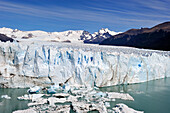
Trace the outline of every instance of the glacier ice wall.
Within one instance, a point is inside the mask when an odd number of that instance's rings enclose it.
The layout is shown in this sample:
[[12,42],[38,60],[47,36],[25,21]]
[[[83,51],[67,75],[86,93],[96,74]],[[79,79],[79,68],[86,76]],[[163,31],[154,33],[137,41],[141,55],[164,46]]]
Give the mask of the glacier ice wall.
[[5,43],[0,43],[0,87],[10,87],[14,88],[19,87],[30,87],[35,85],[46,86],[53,84],[65,83],[73,85],[77,84],[79,85],[92,86],[96,86],[101,87],[122,84],[136,83],[143,82],[151,80],[158,79],[170,76],[170,52],[159,51],[138,49],[126,47],[118,47],[91,45],[81,45],[58,43],[50,43],[40,42],[35,44],[27,42],[23,43]]

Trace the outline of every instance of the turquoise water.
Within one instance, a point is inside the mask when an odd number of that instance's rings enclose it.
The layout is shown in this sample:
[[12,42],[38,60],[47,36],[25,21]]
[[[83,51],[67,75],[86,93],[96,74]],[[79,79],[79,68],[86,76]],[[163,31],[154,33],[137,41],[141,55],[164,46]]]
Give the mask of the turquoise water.
[[101,88],[102,91],[110,91],[125,92],[130,94],[135,100],[136,101],[126,101],[118,100],[115,102],[111,102],[112,107],[113,106],[118,103],[122,103],[126,104],[130,107],[135,109],[136,110],[140,110],[145,112],[146,113],[170,113],[170,78],[165,78],[167,79],[163,79],[151,81],[143,83],[130,85],[115,86],[113,87]]
[[[27,107],[27,103],[30,101],[20,101],[16,99],[18,98],[16,97],[21,96],[27,93],[27,89],[4,89],[0,88],[0,113],[11,113],[13,111],[23,109],[29,108]],[[11,97],[11,99],[3,99],[2,100],[1,95],[7,95]]]
[[[156,80],[139,84],[127,85],[123,85],[110,87],[100,88],[101,91],[116,92],[123,92],[128,93],[136,100],[134,101],[128,101],[116,100],[116,102],[110,102],[111,106],[112,107],[113,107],[118,103],[124,103],[133,108],[136,110],[140,110],[145,112],[146,113],[170,113],[170,78],[165,78],[167,79]],[[27,104],[29,101],[21,101],[17,100],[17,97],[23,95],[27,93],[27,89],[0,89],[0,96],[6,94],[10,96],[12,98],[9,100],[0,98],[0,113],[10,113],[13,111],[21,109],[26,109],[27,107],[28,109]]]

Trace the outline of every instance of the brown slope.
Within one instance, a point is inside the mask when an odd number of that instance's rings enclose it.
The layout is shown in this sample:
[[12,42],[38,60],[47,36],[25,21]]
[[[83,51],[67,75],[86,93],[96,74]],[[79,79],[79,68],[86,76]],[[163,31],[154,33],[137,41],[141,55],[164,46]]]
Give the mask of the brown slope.
[[166,22],[155,26],[151,28],[132,29],[131,29],[125,32],[114,36],[107,39],[100,43],[100,45],[109,45],[124,46],[135,47],[139,48],[154,49],[165,50],[170,51],[170,22]]
[[120,38],[126,35],[131,35],[129,36],[134,35],[138,35],[139,34],[152,32],[159,31],[161,29],[165,31],[166,31],[170,32],[170,22],[166,22],[159,24],[151,28],[147,28],[135,29],[131,29],[123,33],[121,33],[117,35],[114,36],[114,39],[119,38]]
[[170,32],[170,20],[169,22],[165,22],[157,25],[151,28],[149,28],[151,29],[145,32],[150,32],[159,31],[161,29],[165,31]]

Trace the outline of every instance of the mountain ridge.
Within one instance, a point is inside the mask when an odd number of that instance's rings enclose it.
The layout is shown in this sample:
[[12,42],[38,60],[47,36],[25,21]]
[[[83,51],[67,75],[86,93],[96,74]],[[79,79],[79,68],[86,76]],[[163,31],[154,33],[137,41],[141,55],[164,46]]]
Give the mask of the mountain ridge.
[[126,31],[117,35],[113,36],[109,37],[111,38],[106,39],[99,44],[102,45],[106,45],[123,46],[133,47],[149,49],[165,50],[170,51],[170,20],[169,22],[165,22],[154,26],[150,28],[132,29]]

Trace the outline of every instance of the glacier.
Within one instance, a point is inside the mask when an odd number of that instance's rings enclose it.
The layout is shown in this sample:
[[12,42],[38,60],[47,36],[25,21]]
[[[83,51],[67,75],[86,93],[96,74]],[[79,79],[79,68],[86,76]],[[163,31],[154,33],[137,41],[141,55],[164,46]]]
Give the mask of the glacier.
[[14,42],[13,43],[7,42],[6,43],[0,42],[0,87],[17,88],[23,88],[37,86],[48,86],[62,83],[72,85],[82,85],[88,87],[95,87],[93,86],[102,87],[123,84],[139,83],[162,78],[170,77],[170,51],[162,51],[142,49],[133,48],[129,47],[109,46],[102,46],[90,44],[76,44],[68,43],[46,42],[40,41],[35,43],[33,42]]

